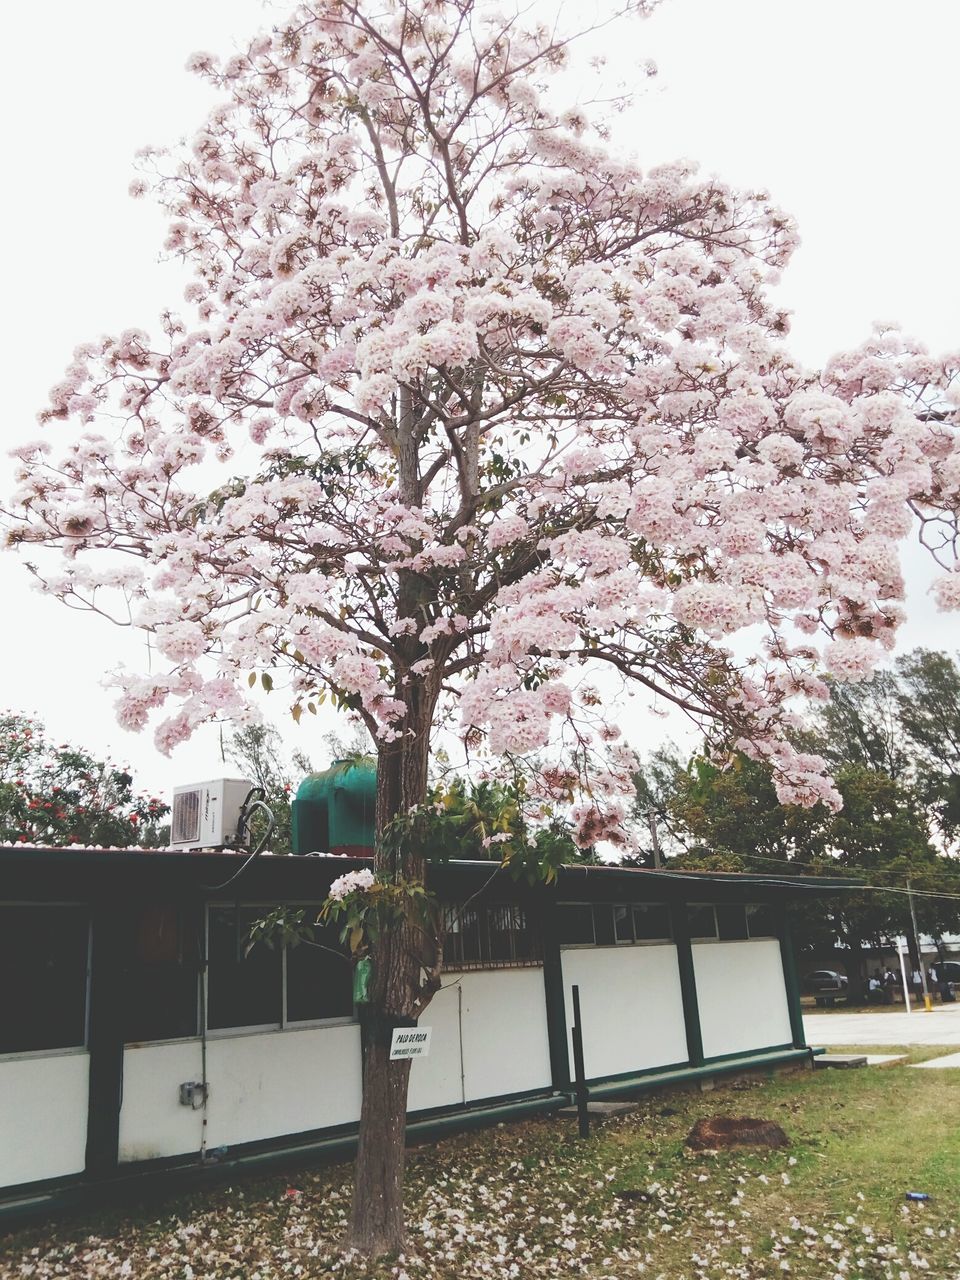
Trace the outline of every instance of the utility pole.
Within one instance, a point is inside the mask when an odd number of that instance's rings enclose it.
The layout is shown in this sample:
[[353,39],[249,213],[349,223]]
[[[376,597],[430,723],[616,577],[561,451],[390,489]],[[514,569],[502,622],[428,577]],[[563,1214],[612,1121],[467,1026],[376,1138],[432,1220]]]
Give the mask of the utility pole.
[[908,1014],[912,1012],[909,987],[904,958],[903,948],[899,936],[896,938],[897,947],[897,951],[901,972],[905,1005]]
[[661,853],[656,820],[656,812],[653,808],[649,808],[646,813],[647,822],[650,831],[655,869],[662,869]]
[[910,879],[906,878],[908,897],[913,931],[920,972],[925,1011],[932,1011],[933,1007],[932,999],[928,990],[926,970],[923,960],[912,892]]

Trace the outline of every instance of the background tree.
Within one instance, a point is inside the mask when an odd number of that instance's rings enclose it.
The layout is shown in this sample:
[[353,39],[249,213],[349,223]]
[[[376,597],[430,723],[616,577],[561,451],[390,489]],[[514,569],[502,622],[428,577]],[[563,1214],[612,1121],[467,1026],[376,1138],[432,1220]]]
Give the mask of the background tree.
[[905,890],[908,882],[919,891],[914,903],[920,930],[937,936],[960,925],[959,902],[946,895],[960,893],[960,875],[954,861],[939,853],[931,842],[926,814],[913,789],[880,772],[851,765],[837,775],[846,804],[829,825],[829,848],[835,857],[820,864],[824,870],[835,864],[877,887],[889,886],[890,891],[846,895],[835,918],[838,935],[851,952],[852,980],[861,972],[859,949],[862,941],[877,946],[882,938],[904,934],[915,964],[919,963]]
[[897,658],[892,670],[879,671],[870,678],[854,684],[832,682],[829,699],[819,715],[822,737],[822,753],[833,767],[853,760],[909,783],[916,801],[923,805],[938,839],[948,847],[954,844],[960,824],[960,670],[954,657],[945,653],[918,648]]
[[431,860],[494,860],[508,865],[513,875],[534,880],[542,877],[551,879],[560,865],[597,861],[595,850],[576,844],[571,825],[561,815],[539,812],[533,821],[523,778],[511,782],[487,781],[473,782],[465,778],[457,777],[430,786],[426,804],[416,812],[416,840]]
[[170,810],[162,800],[134,791],[132,776],[126,768],[95,759],[90,753],[67,744],[52,745],[41,722],[17,712],[0,712],[0,843],[25,843],[53,847],[75,844],[90,846],[124,847],[131,846],[155,847],[168,844],[169,830],[161,821]]
[[823,753],[833,767],[848,763],[856,763],[866,768],[879,770],[897,781],[911,774],[915,760],[901,722],[901,683],[896,672],[887,669],[876,672],[868,679],[856,682],[831,681],[829,687],[829,699],[818,712],[817,723]]
[[[858,684],[830,683],[830,696],[802,743],[830,761],[844,807],[837,813],[822,805],[806,808],[779,805],[768,766],[738,754],[723,768],[701,754],[684,764],[676,753],[660,752],[638,776],[638,808],[655,803],[674,839],[666,845],[681,865],[772,874],[849,875],[887,892],[852,893],[796,909],[795,936],[800,948],[832,947],[836,938],[850,951],[849,970],[854,996],[860,994],[862,948],[894,933],[907,936],[914,963],[918,963],[905,892],[908,879],[918,891],[916,906],[919,928],[936,936],[960,925],[959,903],[948,895],[960,893],[960,877],[955,860],[944,855],[931,839],[932,819],[922,756],[918,755],[901,719],[901,708],[913,705],[900,680],[899,669],[884,671]],[[904,659],[912,670],[926,665],[920,650]]]
[[686,767],[686,759],[672,742],[650,753],[636,769],[633,776],[635,792],[633,814],[639,833],[637,850],[621,859],[629,865],[654,866],[656,862],[651,823],[655,824],[657,841],[663,854],[676,854],[686,847],[672,824],[669,813],[669,802],[676,788],[677,775]]
[[[286,854],[291,852],[291,804],[300,780],[313,771],[309,760],[301,751],[295,751],[289,761],[283,745],[283,739],[275,727],[264,724],[250,724],[231,731],[224,753],[226,759],[237,765],[243,776],[262,790],[264,799],[274,816],[275,823],[269,842],[272,852]],[[252,835],[255,842],[259,840],[263,819],[260,813],[254,815]]]
[[[527,783],[531,800],[567,806],[577,842],[624,841],[633,756],[617,742],[615,681],[655,689],[721,739],[768,763],[781,801],[838,803],[820,758],[794,748],[779,726],[790,698],[818,691],[818,650],[791,630],[826,633],[825,661],[837,675],[865,674],[894,635],[903,587],[895,549],[919,513],[925,538],[948,571],[937,590],[944,606],[960,603],[960,576],[952,574],[958,444],[947,399],[957,369],[887,329],[816,374],[795,364],[781,342],[789,321],[767,295],[797,243],[794,225],[761,191],[738,192],[681,162],[644,171],[614,150],[589,107],[555,108],[570,38],[521,8],[503,11],[472,0],[313,0],[223,63],[204,53],[193,60],[222,98],[191,144],[175,154],[149,153],[137,192],[151,187],[170,217],[167,248],[192,267],[188,319],[168,312],[156,338],[136,329],[83,346],[53,393],[47,422],[71,419],[80,430],[58,459],[47,441],[22,446],[22,482],[10,509],[12,543],[61,548],[62,566],[34,569],[55,596],[150,630],[162,662],[150,676],[120,676],[120,722],[138,729],[165,706],[156,741],[167,752],[208,718],[244,716],[247,681],[286,691],[296,716],[327,698],[359,715],[378,744],[377,873],[408,908],[376,943],[373,1003],[384,1033],[368,1037],[351,1242],[369,1254],[401,1247],[404,1113],[409,1064],[388,1061],[390,1020],[420,1015],[438,985],[442,946],[413,912],[424,862],[410,841],[387,852],[387,832],[426,801],[432,733],[456,728],[471,758],[544,761]],[[725,638],[759,623],[768,635],[761,660],[737,660]],[[607,6],[611,19],[643,10],[637,0]]]
[[954,846],[960,831],[960,671],[954,658],[942,652],[919,649],[898,659],[896,666],[897,685],[896,692],[898,725],[910,744],[913,768],[919,790],[945,840]]
[[783,806],[778,802],[771,770],[765,764],[736,753],[722,768],[701,753],[684,762],[678,755],[661,755],[659,784],[652,796],[648,794],[648,768],[638,773],[638,803],[646,809],[652,800],[665,836],[665,850],[686,865],[709,865],[718,870],[761,870],[764,864],[774,873],[793,860],[807,861],[820,853],[819,834],[830,811],[826,806]]

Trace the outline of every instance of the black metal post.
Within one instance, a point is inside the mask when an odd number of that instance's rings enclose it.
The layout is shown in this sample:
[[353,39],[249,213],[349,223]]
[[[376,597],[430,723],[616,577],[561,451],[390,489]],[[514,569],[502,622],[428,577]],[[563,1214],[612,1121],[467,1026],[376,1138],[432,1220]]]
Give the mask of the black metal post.
[[556,886],[541,886],[533,901],[539,914],[543,946],[543,972],[552,1082],[554,1090],[561,1092],[569,1090],[572,1079],[564,994],[564,983],[556,915]]
[[572,1033],[579,1134],[581,1138],[589,1137],[588,1092],[586,1088],[579,989],[578,985],[572,985],[573,1019]]
[[781,958],[793,1043],[796,1048],[806,1048],[805,1031],[800,996],[800,987],[796,964],[789,913],[785,906],[778,911]]
[[686,903],[678,902],[673,905],[672,916],[674,939],[676,945],[689,1064],[695,1068],[704,1064],[704,1056],[696,980]]

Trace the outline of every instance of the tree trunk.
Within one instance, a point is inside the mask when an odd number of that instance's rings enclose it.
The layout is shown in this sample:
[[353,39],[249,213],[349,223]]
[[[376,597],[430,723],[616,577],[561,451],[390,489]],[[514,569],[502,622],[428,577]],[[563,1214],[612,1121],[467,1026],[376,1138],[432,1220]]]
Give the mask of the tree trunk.
[[401,1253],[404,1242],[403,1184],[405,1163],[405,1120],[410,1061],[389,1061],[389,1042],[373,1035],[365,1046],[362,1106],[353,1195],[351,1224],[348,1245],[371,1258]]
[[[411,919],[383,936],[371,953],[374,967],[373,998],[363,1017],[364,1038],[362,1103],[351,1220],[346,1244],[371,1258],[400,1253],[404,1246],[403,1189],[406,1111],[410,1060],[389,1060],[392,1029],[411,1017],[421,999],[421,974],[424,962],[424,935],[419,923]],[[414,692],[405,728],[414,729],[394,743],[382,746],[378,755],[377,800],[377,845],[374,869],[388,877],[398,875],[407,880],[423,878],[424,863],[417,851],[404,851],[399,867],[386,858],[379,837],[386,825],[398,814],[424,802],[426,795],[430,713]]]

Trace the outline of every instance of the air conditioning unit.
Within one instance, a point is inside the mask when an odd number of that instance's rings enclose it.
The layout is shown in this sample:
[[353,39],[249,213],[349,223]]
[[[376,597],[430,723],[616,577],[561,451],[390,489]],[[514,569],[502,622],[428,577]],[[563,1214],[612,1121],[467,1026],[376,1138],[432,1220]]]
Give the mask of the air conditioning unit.
[[254,784],[244,779],[220,779],[174,788],[171,810],[171,847],[183,850],[234,847],[239,843],[239,825],[242,808]]

